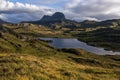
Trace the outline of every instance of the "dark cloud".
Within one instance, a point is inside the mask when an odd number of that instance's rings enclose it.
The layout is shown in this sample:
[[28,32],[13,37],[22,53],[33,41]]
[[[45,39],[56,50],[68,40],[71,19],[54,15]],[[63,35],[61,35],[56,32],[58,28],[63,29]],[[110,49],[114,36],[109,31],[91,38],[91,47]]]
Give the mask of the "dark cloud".
[[32,20],[37,20],[39,17],[39,19],[45,14],[51,14],[55,11],[51,10],[53,9],[45,6],[39,6],[27,4],[20,3],[18,2],[14,3],[9,1],[4,0],[0,0],[1,5],[0,6],[0,15],[1,17],[0,18],[2,18],[8,21],[13,22],[17,22],[27,20],[25,21]]

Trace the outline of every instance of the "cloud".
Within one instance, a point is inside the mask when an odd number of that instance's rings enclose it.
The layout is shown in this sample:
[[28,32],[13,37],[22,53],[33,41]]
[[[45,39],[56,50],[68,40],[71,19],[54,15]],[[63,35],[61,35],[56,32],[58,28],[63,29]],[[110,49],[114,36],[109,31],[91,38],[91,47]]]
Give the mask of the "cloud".
[[28,3],[36,4],[45,5],[43,4],[48,4],[48,5],[52,4],[57,5],[58,3],[61,4],[65,4],[65,2],[71,1],[69,0],[43,0],[45,1],[41,0],[32,0]]
[[0,18],[1,18],[8,21],[14,22],[25,21],[34,20],[38,20],[44,15],[50,15],[54,13],[55,12],[63,12],[66,16],[67,18],[75,20],[80,21],[87,19],[94,20],[100,20],[113,19],[120,18],[120,1],[118,0],[43,0],[30,0],[29,4],[28,1],[26,2],[23,0],[16,0],[18,2],[11,2],[15,0],[0,0]]
[[37,0],[33,0],[35,1],[30,1],[35,4],[37,3],[42,4],[51,4],[56,3],[61,1],[59,0],[43,0],[45,1]]
[[120,1],[118,0],[71,0],[71,2],[67,3],[66,4],[65,9],[66,7],[66,11],[67,9],[69,13],[70,11],[73,15],[74,20],[75,19],[74,15],[77,17],[79,17],[79,20],[87,18],[99,20],[103,20],[115,18],[120,18]]
[[3,16],[0,18],[5,17],[7,18],[3,18],[11,22],[15,21],[16,22],[27,20],[35,20],[39,19],[45,14],[51,14],[55,11],[51,10],[53,9],[45,6],[38,6],[29,4],[25,4],[17,2],[15,3],[8,1],[4,0],[0,0],[1,5],[0,6],[0,16]]

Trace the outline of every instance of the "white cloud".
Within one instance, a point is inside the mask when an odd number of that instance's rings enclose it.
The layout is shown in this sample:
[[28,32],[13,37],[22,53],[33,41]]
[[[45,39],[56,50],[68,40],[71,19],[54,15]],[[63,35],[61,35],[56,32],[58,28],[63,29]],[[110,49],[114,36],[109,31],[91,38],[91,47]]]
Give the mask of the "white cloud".
[[87,18],[91,19],[90,18],[98,20],[103,20],[107,19],[120,18],[120,0],[72,0],[68,3],[67,3],[65,7],[66,9],[67,10],[73,14],[73,15],[72,15],[75,20],[75,17],[74,16],[80,17],[79,18],[79,20],[84,19],[86,16],[86,20]]
[[[79,21],[87,19],[98,20],[103,20],[116,18],[120,18],[120,0],[43,0],[31,0],[30,4],[31,3],[34,3],[34,5],[29,4],[25,4],[18,2],[14,3],[9,0],[9,1],[4,0],[0,0],[0,18],[5,19],[3,20],[14,21],[21,21],[32,20],[36,20],[40,19],[43,15],[47,14],[48,15],[53,13],[57,11],[59,11],[65,13],[66,17],[70,19],[78,20]],[[36,2],[36,6],[35,4]],[[59,6],[59,10],[58,8]],[[47,4],[49,5],[46,5]],[[53,7],[55,8],[52,8]]]
[[61,0],[45,0],[43,1],[39,0],[35,0],[31,2],[35,4],[37,3],[41,4],[45,4],[56,3],[60,1]]
[[0,6],[0,16],[3,16],[4,13],[4,17],[7,17],[3,19],[5,19],[12,22],[13,21],[17,21],[15,22],[26,20],[35,20],[39,19],[45,14],[51,14],[55,11],[51,10],[53,9],[45,6],[39,6],[27,4],[20,3],[18,2],[14,3],[9,1],[4,0],[0,0],[1,5]]

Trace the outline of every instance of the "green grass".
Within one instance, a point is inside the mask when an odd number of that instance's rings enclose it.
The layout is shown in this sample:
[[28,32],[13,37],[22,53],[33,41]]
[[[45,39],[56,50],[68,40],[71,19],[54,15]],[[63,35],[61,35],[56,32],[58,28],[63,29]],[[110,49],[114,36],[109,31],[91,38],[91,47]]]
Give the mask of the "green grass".
[[[80,80],[78,79],[87,80],[94,80],[98,79],[105,80],[119,80],[120,76],[119,75],[120,71],[119,67],[112,66],[112,68],[108,67],[105,67],[101,65],[96,66],[96,63],[92,63],[93,65],[88,64],[84,63],[85,64],[79,63],[70,58],[71,57],[73,57],[77,59],[83,56],[77,56],[73,54],[63,53],[64,52],[56,54],[55,54],[51,56],[39,56],[39,57],[31,55],[26,54],[20,55],[22,54],[6,54],[4,53],[0,54],[0,74],[1,80],[36,80],[51,80],[49,79],[56,80]],[[86,62],[86,61],[87,60],[83,61]],[[118,65],[120,66],[119,63]],[[106,65],[105,63],[104,65]]]
[[119,41],[120,37],[120,30],[117,28],[108,28],[104,29],[100,29],[95,31],[88,32],[84,32],[76,35],[74,35],[78,37],[78,39],[87,43],[90,45],[101,47],[105,48],[107,50],[120,51],[120,46],[119,48],[120,44],[119,45],[120,39]]
[[[22,35],[18,33],[14,30],[8,26],[5,30],[1,29],[0,30],[2,34],[2,37],[0,37],[0,80],[119,80],[120,78],[119,73],[120,75],[120,55],[116,55],[112,56],[108,55],[98,55],[88,52],[84,50],[78,49],[56,49],[48,45],[46,42],[33,39],[31,39],[31,37],[26,35]],[[28,39],[24,39],[23,36],[30,38]]]

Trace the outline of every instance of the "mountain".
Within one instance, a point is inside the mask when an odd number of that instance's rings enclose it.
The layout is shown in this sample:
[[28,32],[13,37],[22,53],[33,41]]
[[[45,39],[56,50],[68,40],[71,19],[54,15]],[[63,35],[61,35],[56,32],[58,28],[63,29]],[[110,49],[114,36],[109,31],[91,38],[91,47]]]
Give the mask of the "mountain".
[[0,24],[5,24],[9,22],[3,21],[5,20],[0,19]]
[[76,26],[79,26],[79,23],[75,21],[67,19],[66,18],[64,14],[60,12],[57,12],[55,13],[51,16],[47,15],[44,15],[41,19],[37,21],[33,21],[23,22],[21,23],[29,23],[43,25],[49,27],[53,29],[55,29],[56,27],[59,28],[57,27],[61,28],[64,27],[62,28],[67,28],[65,27],[70,28],[76,28]]
[[39,21],[44,22],[60,22],[66,20],[65,15],[63,13],[57,12],[51,16],[46,16],[48,15],[43,16],[43,18]]
[[120,26],[120,19],[111,19],[113,20],[108,20],[97,22],[99,21],[84,20],[86,21],[80,22],[81,26],[82,27],[86,27],[86,28],[90,27],[88,28],[101,27],[116,27]]
[[103,27],[107,28],[110,27],[116,27],[120,26],[120,19],[114,19],[110,20],[100,21],[87,20],[80,22],[75,21],[68,19],[67,20],[64,14],[60,12],[58,12],[54,13],[52,16],[46,15],[44,15],[40,20],[36,21],[22,22],[23,23],[29,23],[43,25],[49,27],[53,29],[69,28],[71,29],[72,27],[72,29],[79,28],[93,28],[100,27],[98,28]]
[[60,12],[58,12],[54,13],[52,16],[46,15],[44,15],[41,19],[37,21],[33,21],[23,22],[21,23],[27,23],[40,24],[49,26],[52,22],[52,24],[57,23],[61,23],[63,21],[67,21],[67,19],[66,19],[64,14]]

